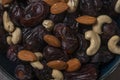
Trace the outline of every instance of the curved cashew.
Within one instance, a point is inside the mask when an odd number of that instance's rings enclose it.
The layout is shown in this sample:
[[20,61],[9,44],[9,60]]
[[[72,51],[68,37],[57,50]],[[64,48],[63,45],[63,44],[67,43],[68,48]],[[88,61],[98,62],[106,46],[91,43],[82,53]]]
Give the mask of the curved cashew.
[[64,80],[64,78],[62,72],[58,70],[54,69],[53,68],[52,74],[52,78],[53,76],[54,80]]
[[8,36],[7,38],[7,42],[10,46],[12,43],[12,39],[11,41],[12,37],[13,36]]
[[34,54],[37,56],[38,60],[42,59],[43,56],[41,52],[35,52]]
[[120,13],[120,0],[118,0],[115,6],[115,12]]
[[13,32],[15,28],[14,29],[14,24],[12,23],[8,14],[6,10],[3,15],[3,19],[4,29],[9,32]]
[[95,54],[98,50],[99,49],[101,44],[101,40],[98,34],[91,30],[86,32],[85,33],[85,39],[90,40],[90,45],[86,51],[87,55],[91,56]]
[[45,67],[38,61],[34,61],[36,62],[30,62],[30,63],[33,68],[37,68],[37,69],[41,70]]
[[79,0],[69,0],[67,3],[68,7],[69,5],[68,12],[70,13],[75,12],[78,6]]
[[20,28],[16,27],[15,31],[12,33],[12,39],[11,39],[13,44],[17,44],[21,39],[22,33]]
[[102,34],[102,25],[105,23],[111,23],[112,21],[112,20],[109,16],[105,15],[100,15],[102,16],[98,16],[97,20],[98,22],[94,25],[93,26],[93,31],[99,34]]
[[111,52],[116,54],[120,54],[120,46],[119,46],[116,44],[120,41],[120,37],[116,35],[112,37],[111,37],[108,42],[108,48]]

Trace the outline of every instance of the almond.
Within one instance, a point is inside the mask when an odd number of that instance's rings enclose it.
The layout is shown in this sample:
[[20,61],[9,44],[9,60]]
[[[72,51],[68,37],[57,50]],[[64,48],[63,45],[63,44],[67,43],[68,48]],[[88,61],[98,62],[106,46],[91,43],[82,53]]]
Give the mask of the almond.
[[67,68],[67,66],[66,62],[58,60],[53,60],[55,61],[51,61],[47,63],[47,66],[51,68],[59,70],[63,70]]
[[61,42],[59,40],[59,38],[58,40],[55,36],[51,35],[48,35],[48,34],[43,37],[43,38],[45,42],[54,47],[60,47],[61,46]]
[[66,3],[70,0],[61,0],[61,2],[66,2]]
[[55,4],[51,6],[50,10],[52,14],[59,14],[67,10],[68,8],[68,7],[67,3],[63,2],[57,2],[59,3],[55,3]]
[[45,2],[49,5],[51,6],[56,3],[62,1],[60,0],[42,0]]
[[71,72],[75,71],[79,69],[80,69],[81,65],[80,61],[76,58],[72,58],[74,59],[71,59],[68,61],[67,62],[68,67],[67,67],[66,71]]
[[18,52],[18,57],[20,60],[27,61],[36,61],[37,59],[37,58],[34,53],[30,52],[32,51],[24,50],[22,50]]
[[77,18],[76,19],[77,22],[82,24],[89,25],[95,24],[97,22],[97,18],[91,16],[85,15],[83,16],[81,16]]
[[12,0],[2,0],[2,5],[8,4],[12,2]]

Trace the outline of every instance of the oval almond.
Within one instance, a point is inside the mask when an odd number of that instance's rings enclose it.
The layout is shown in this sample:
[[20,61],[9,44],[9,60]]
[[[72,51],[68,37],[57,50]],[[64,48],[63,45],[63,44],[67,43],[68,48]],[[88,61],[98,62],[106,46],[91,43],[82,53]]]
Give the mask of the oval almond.
[[67,67],[66,71],[70,72],[77,71],[79,68],[80,70],[81,65],[80,61],[76,58],[72,58],[74,59],[71,59],[68,61],[67,62],[68,67]]
[[51,68],[59,70],[63,70],[67,68],[67,66],[66,62],[58,60],[53,60],[55,61],[51,61],[47,63],[47,66]]
[[62,1],[60,0],[42,0],[45,2],[49,5],[51,6],[56,3]]
[[27,61],[32,61],[30,62],[35,61],[37,60],[37,59],[36,55],[30,51],[26,50],[22,50],[18,52],[18,57],[20,60]]
[[60,43],[59,39],[52,35],[48,35],[48,34],[43,37],[43,38],[45,42],[54,47],[60,47],[61,45],[61,41]]
[[52,14],[59,14],[67,10],[68,9],[68,5],[64,2],[57,2],[59,3],[55,3],[55,4],[51,6],[50,10]]
[[97,22],[97,18],[91,16],[85,15],[83,16],[79,16],[81,17],[76,18],[76,21],[81,24],[90,25],[92,25],[96,23]]

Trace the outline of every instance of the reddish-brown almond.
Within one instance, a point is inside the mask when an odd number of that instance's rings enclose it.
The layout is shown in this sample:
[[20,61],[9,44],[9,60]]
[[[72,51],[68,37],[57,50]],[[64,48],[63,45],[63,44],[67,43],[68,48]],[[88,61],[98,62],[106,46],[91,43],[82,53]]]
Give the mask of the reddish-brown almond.
[[48,35],[48,34],[43,37],[43,38],[45,42],[54,47],[60,47],[61,45],[61,41],[60,43],[59,39],[52,35]]
[[67,63],[68,67],[67,67],[66,71],[71,72],[75,71],[79,69],[80,69],[81,65],[80,61],[76,58],[72,58],[74,59],[70,59]]
[[82,24],[89,25],[95,24],[97,22],[97,18],[91,16],[85,15],[86,16],[81,16],[77,18],[76,19],[77,22]]
[[24,50],[22,50],[18,52],[18,57],[20,60],[27,61],[36,61],[37,59],[37,58],[34,53],[30,52],[32,51]]
[[56,3],[62,1],[60,0],[42,0],[45,2],[49,5],[51,6]]
[[12,2],[12,0],[2,0],[2,5],[8,4]]
[[51,68],[59,70],[63,70],[67,68],[67,66],[66,62],[58,60],[53,60],[55,61],[51,61],[47,63],[47,66]]
[[68,9],[68,5],[64,2],[57,2],[59,3],[55,3],[55,4],[51,6],[50,10],[52,14],[58,14],[62,13]]
[[66,2],[66,3],[70,0],[61,0],[61,2]]

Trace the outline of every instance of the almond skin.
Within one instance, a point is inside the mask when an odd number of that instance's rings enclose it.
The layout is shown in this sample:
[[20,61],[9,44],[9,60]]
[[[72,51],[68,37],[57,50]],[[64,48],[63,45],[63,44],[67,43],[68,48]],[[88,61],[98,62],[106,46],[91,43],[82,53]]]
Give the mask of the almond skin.
[[18,52],[18,57],[20,60],[27,61],[32,61],[30,62],[35,61],[37,60],[37,58],[34,53],[30,52],[32,51],[24,50],[22,50]]
[[45,42],[54,47],[61,47],[61,42],[59,40],[59,38],[58,40],[55,36],[51,35],[48,35],[48,34],[43,37],[43,38]]
[[71,59],[68,61],[67,62],[68,67],[67,67],[66,71],[70,72],[77,71],[79,68],[80,70],[81,65],[80,61],[76,58],[72,58],[74,59]]
[[88,25],[92,25],[96,23],[97,22],[97,18],[91,16],[85,15],[83,16],[79,16],[81,17],[76,18],[76,21],[81,24]]
[[12,0],[2,0],[2,5],[8,4],[12,2]]
[[68,5],[64,2],[57,2],[59,3],[55,3],[55,4],[51,6],[50,10],[52,14],[58,14],[62,13],[68,9]]
[[59,70],[63,70],[67,68],[67,66],[66,62],[58,60],[53,60],[55,61],[51,61],[47,63],[47,66],[51,68]]
[[60,0],[42,0],[45,2],[49,5],[51,6],[56,3],[62,1]]

